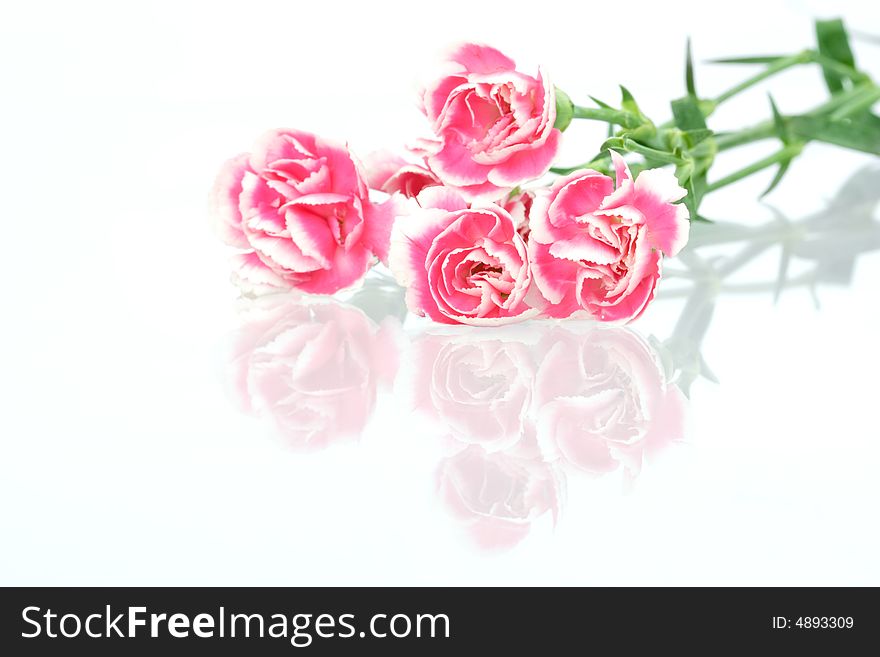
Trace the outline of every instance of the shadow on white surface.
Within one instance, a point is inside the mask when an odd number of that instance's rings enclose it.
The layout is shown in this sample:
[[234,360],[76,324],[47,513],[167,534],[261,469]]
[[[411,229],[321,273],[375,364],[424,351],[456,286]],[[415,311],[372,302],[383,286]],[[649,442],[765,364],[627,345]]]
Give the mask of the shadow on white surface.
[[[735,294],[743,295],[772,294],[777,301],[784,290],[807,288],[819,308],[818,288],[823,285],[849,286],[859,256],[880,249],[880,223],[874,217],[880,198],[880,167],[871,163],[852,175],[824,208],[804,218],[792,220],[773,208],[775,219],[763,224],[753,225],[729,222],[693,223],[689,244],[677,259],[678,263],[664,268],[664,279],[658,293],[658,300],[685,297],[687,301],[670,337],[663,343],[678,373],[677,382],[687,395],[694,380],[702,376],[712,381],[718,381],[701,354],[701,347],[720,297]],[[756,260],[775,251],[779,254],[774,276],[742,276]],[[800,270],[793,275],[792,269],[797,266]]]

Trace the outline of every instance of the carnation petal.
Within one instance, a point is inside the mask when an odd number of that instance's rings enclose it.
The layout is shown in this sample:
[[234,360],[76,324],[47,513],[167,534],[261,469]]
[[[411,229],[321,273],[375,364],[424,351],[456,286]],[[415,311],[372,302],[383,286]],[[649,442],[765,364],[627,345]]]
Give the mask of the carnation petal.
[[485,182],[478,185],[459,186],[455,188],[469,201],[475,203],[485,203],[499,201],[503,197],[507,195],[510,190],[510,187],[499,187],[489,182]]
[[248,242],[242,230],[242,217],[239,205],[239,201],[242,190],[242,181],[245,174],[249,169],[248,162],[249,157],[247,153],[243,153],[226,161],[218,173],[211,196],[211,212],[215,227],[221,239],[230,246],[241,248],[248,248]]
[[276,273],[267,265],[261,260],[257,253],[251,251],[246,253],[239,253],[234,255],[232,259],[233,269],[240,280],[254,286],[265,286],[281,288],[287,287],[285,280]]
[[390,245],[391,233],[396,217],[407,213],[409,205],[404,198],[399,195],[394,195],[381,203],[367,202],[364,206],[364,231],[362,235],[363,244],[375,254],[383,263],[387,264]]
[[690,228],[688,208],[683,204],[672,204],[687,195],[687,190],[680,186],[672,171],[661,169],[650,169],[640,173],[635,183],[633,204],[643,213],[648,229],[648,238],[653,246],[669,256],[675,256],[687,242]]
[[382,190],[387,181],[408,163],[403,158],[386,150],[370,152],[366,157],[361,158],[361,162],[363,166],[365,180],[370,188],[378,190]]
[[583,233],[579,233],[567,239],[556,241],[550,245],[549,251],[552,256],[573,261],[586,261],[599,264],[611,264],[619,260],[620,254],[618,250],[607,244],[597,240]]
[[337,245],[329,228],[327,219],[312,212],[306,207],[301,207],[291,204],[285,210],[286,225],[291,239],[305,256],[313,258],[323,267],[329,266]]
[[275,162],[279,160],[288,160],[315,159],[315,136],[308,133],[290,129],[274,129],[266,132],[257,140],[250,156],[250,165],[253,170],[260,172],[268,168]]
[[615,170],[615,184],[618,188],[622,186],[624,182],[632,180],[632,176],[629,168],[623,156],[616,151],[610,149],[609,151]]
[[416,198],[419,205],[423,208],[430,208],[441,209],[449,211],[455,211],[467,208],[467,202],[457,190],[448,187],[438,186],[434,186],[423,189]]
[[[548,301],[549,305],[543,309],[544,313],[554,317],[566,317],[580,308],[577,303],[574,293],[579,264],[570,260],[557,258],[550,254],[550,247],[536,242],[529,242],[529,251],[532,277],[542,297]],[[531,295],[532,303],[535,304],[534,295]]]
[[541,314],[539,308],[525,308],[522,313],[489,317],[459,316],[455,315],[450,318],[447,318],[446,323],[462,324],[479,327],[488,327],[508,325],[521,322],[529,319],[536,318]]
[[495,166],[488,174],[488,181],[500,187],[513,187],[522,183],[539,177],[547,173],[558,151],[562,132],[554,128],[543,145],[539,147],[520,150],[512,155],[503,162]]
[[431,209],[419,209],[406,216],[399,216],[395,221],[392,229],[388,259],[388,265],[398,283],[407,288],[406,301],[410,311],[421,316],[428,315],[437,321],[444,321],[429,290],[427,280],[427,254],[435,237],[450,224],[453,219],[446,211]]
[[296,273],[310,272],[320,268],[321,264],[313,258],[305,255],[297,245],[287,237],[277,237],[258,233],[250,235],[250,241],[253,247],[258,253],[263,261],[271,265],[276,272],[280,273],[284,270]]
[[492,167],[475,163],[472,158],[471,154],[461,143],[454,139],[445,141],[443,148],[436,154],[429,156],[428,161],[431,169],[436,172],[443,182],[457,187],[480,184],[486,182],[488,173]]
[[686,196],[687,190],[680,185],[672,169],[655,168],[645,170],[640,173],[635,182],[636,193],[649,195],[661,202],[668,203],[673,203],[680,200]]
[[489,74],[504,71],[511,71],[515,69],[515,62],[511,59],[496,49],[485,45],[473,43],[465,43],[460,45],[450,53],[448,59],[462,65],[468,73]]
[[373,254],[366,248],[360,244],[347,251],[340,249],[336,250],[328,268],[318,269],[312,272],[297,285],[298,289],[311,294],[332,294],[338,291],[352,286],[360,280],[366,273],[373,261]]
[[592,170],[583,170],[572,174],[555,183],[551,189],[551,199],[548,211],[548,217],[551,224],[556,227],[564,226],[575,222],[576,218],[590,214],[599,208],[603,201],[613,190],[613,183],[609,177]]
[[598,320],[628,322],[635,320],[643,314],[653,298],[656,290],[656,286],[660,278],[660,269],[661,257],[657,251],[649,251],[648,261],[644,263],[634,279],[642,278],[632,289],[611,301],[598,301],[590,305],[590,310]]

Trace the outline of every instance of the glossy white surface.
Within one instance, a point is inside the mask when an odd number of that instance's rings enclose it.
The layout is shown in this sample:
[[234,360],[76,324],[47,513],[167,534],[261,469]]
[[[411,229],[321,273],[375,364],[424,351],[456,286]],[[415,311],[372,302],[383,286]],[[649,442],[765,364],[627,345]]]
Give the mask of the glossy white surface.
[[[810,16],[842,14],[863,32],[880,33],[880,14],[867,3],[748,3],[721,23],[705,3],[652,5],[624,30],[637,43],[651,43],[649,60],[632,49],[588,61],[583,49],[614,53],[620,21],[605,8],[556,8],[565,21],[545,27],[534,3],[451,3],[429,15],[408,3],[296,6],[304,3],[194,4],[177,2],[136,11],[121,4],[4,8],[0,31],[3,107],[4,317],[0,330],[2,584],[880,584],[877,388],[880,261],[880,171],[875,158],[812,144],[765,204],[755,202],[772,172],[709,197],[703,209],[720,224],[698,227],[685,257],[669,261],[660,299],[629,329],[537,322],[496,331],[443,329],[399,312],[399,297],[374,277],[356,297],[309,307],[287,299],[236,303],[223,248],[209,231],[205,199],[219,161],[247,147],[263,129],[287,124],[346,138],[360,151],[403,143],[422,128],[411,95],[418,75],[447,43],[464,38],[490,41],[522,62],[540,61],[573,97],[614,98],[616,82],[627,83],[651,116],[666,117],[665,101],[682,91],[682,46],[689,31],[698,57],[794,51],[812,43]],[[798,111],[821,99],[820,75],[805,69],[770,84],[783,111]],[[719,111],[716,128],[762,119],[769,112],[761,89]],[[711,96],[746,73],[704,66],[697,69],[698,86]],[[588,415],[594,438],[587,453],[565,452],[565,433]],[[598,126],[576,126],[564,150],[573,162],[602,135]],[[880,76],[880,48],[861,42],[856,53],[862,65]],[[732,170],[772,148],[765,143],[723,160],[718,169]],[[777,284],[783,251],[792,255],[785,282]]]

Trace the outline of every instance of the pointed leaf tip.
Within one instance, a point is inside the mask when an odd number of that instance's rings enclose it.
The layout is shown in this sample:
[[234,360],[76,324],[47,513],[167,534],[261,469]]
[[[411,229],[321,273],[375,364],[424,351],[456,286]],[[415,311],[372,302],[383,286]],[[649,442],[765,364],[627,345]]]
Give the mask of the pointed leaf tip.
[[788,56],[783,55],[768,55],[764,56],[750,56],[742,57],[720,58],[707,60],[708,63],[717,64],[771,64]]
[[768,93],[768,98],[771,108],[774,125],[777,135],[782,142],[786,145],[792,143],[792,136],[784,117],[779,110],[772,95]]
[[768,187],[758,198],[762,199],[770,193],[780,182],[788,170],[791,163],[791,158],[781,163],[773,179]]
[[623,85],[619,85],[620,87],[622,99],[621,104],[621,108],[637,116],[641,116],[641,111],[631,92]]
[[691,40],[689,36],[686,43],[686,64],[685,79],[687,92],[689,96],[696,97],[693,61],[692,56]]

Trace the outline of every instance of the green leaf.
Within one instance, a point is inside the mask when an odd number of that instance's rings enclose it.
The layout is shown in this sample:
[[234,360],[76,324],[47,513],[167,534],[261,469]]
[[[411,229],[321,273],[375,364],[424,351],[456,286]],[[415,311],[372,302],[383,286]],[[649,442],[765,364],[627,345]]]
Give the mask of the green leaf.
[[624,138],[618,137],[612,137],[607,139],[600,147],[600,153],[604,152],[611,149],[616,150],[623,150],[625,147],[625,142]]
[[684,151],[692,151],[698,145],[714,134],[713,131],[707,128],[690,130],[685,131],[677,128],[668,128],[663,131],[664,144],[668,150],[673,151],[677,149]]
[[620,132],[619,136],[624,136],[643,143],[652,143],[657,133],[657,129],[652,123],[648,122],[641,125],[635,128],[624,130]]
[[880,99],[880,89],[875,84],[864,88],[854,94],[850,99],[833,110],[829,117],[831,121],[838,121],[860,114],[866,110],[870,110],[873,105]]
[[569,167],[551,167],[550,171],[555,174],[566,175],[578,170],[587,169],[591,169],[596,170],[607,175],[611,174],[610,167],[610,154],[607,150],[599,153],[589,161]]
[[[670,152],[656,149],[640,143],[633,139],[624,137],[622,140],[622,146],[625,150],[641,154],[647,159],[653,162],[664,164],[684,164],[687,160],[682,156],[680,152]],[[611,141],[619,139],[618,137],[605,141],[606,144]],[[608,148],[616,148],[613,146],[608,146]]]
[[[771,107],[774,125],[777,135],[784,145],[788,145],[794,142],[793,136],[784,118],[778,109],[772,95],[768,94],[768,97]],[[763,198],[771,192],[781,181],[785,174],[788,170],[792,160],[788,159],[780,163],[779,167],[774,177],[769,185],[758,198]]]
[[698,176],[691,176],[685,185],[684,185],[688,192],[684,200],[685,204],[689,211],[690,220],[700,220],[699,207],[705,192],[707,184],[705,173]]
[[606,149],[601,149],[590,161],[591,168],[602,171],[610,170],[611,160],[610,152]]
[[806,115],[791,117],[788,122],[791,131],[793,135],[805,141],[815,140],[880,156],[880,118],[873,114],[865,113],[844,120],[831,122],[827,117]]
[[713,135],[713,130],[706,128],[701,128],[699,129],[689,130],[682,133],[686,141],[687,148],[692,148]]
[[770,103],[774,124],[778,135],[783,142],[788,142],[788,137],[787,128],[784,119],[779,111],[777,106],[771,94],[768,94],[768,98]]
[[[819,54],[851,67],[855,66],[854,57],[849,42],[849,38],[842,20],[838,19],[830,20],[817,20],[815,25]],[[829,90],[833,93],[843,90],[845,82],[850,81],[838,72],[823,65],[823,73]]]
[[643,116],[639,107],[630,91],[622,85],[620,85],[621,95],[622,95],[621,108],[638,116]]
[[716,110],[717,104],[714,100],[708,99],[700,99],[698,102],[698,106],[700,110],[704,117],[708,117]]
[[593,96],[590,95],[589,98],[600,107],[607,109],[614,109],[613,107],[606,103]]
[[707,129],[707,127],[704,116],[700,109],[697,99],[693,96],[686,96],[671,102],[675,125],[683,131]]
[[790,166],[792,160],[788,159],[781,163],[773,179],[768,187],[758,198],[763,198],[769,194],[780,182]]
[[690,38],[688,38],[686,44],[686,63],[685,78],[687,94],[692,97],[697,97],[695,86],[694,71]]
[[708,60],[709,63],[718,64],[767,64],[772,63],[787,57],[787,55],[770,55],[768,56],[753,56],[741,57],[723,58]]
[[685,186],[687,185],[694,172],[694,165],[693,161],[687,161],[677,166],[675,173],[680,185]]
[[574,115],[574,105],[570,98],[565,92],[556,87],[556,120],[553,126],[563,132],[570,124]]
[[771,105],[772,117],[777,137],[786,145],[793,143],[795,138],[785,118],[780,112],[771,94],[768,94],[768,99]]

